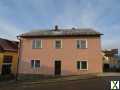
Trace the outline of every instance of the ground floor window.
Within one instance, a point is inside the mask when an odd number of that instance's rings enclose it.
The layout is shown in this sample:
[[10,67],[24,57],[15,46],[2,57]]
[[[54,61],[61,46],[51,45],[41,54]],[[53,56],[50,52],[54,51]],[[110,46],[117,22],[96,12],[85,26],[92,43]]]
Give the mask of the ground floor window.
[[13,57],[8,55],[4,55],[3,57],[2,70],[2,75],[6,75],[11,74],[12,69],[11,71],[12,64],[12,61]]
[[34,68],[39,68],[40,66],[40,60],[31,60],[31,67]]
[[3,64],[2,67],[2,75],[7,75],[11,74],[11,66],[13,65],[9,64]]
[[88,68],[88,61],[77,61],[77,69],[80,70],[87,70]]

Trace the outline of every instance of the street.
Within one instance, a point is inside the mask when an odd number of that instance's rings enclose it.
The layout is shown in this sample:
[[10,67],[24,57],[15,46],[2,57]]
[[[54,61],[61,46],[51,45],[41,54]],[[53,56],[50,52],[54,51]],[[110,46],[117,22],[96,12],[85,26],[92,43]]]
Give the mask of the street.
[[0,90],[110,90],[110,81],[113,80],[118,80],[116,81],[120,80],[120,77],[118,76],[114,77],[104,77],[89,79],[79,80],[67,81],[63,81],[50,83],[34,84],[23,84],[20,82],[4,83],[0,84]]

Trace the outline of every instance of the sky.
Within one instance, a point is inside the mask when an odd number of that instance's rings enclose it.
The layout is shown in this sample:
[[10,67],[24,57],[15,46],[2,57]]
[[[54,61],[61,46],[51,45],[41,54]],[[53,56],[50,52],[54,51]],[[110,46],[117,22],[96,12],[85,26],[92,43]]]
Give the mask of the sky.
[[39,29],[50,29],[54,28],[55,25],[58,25],[60,29],[61,28],[73,28],[71,27],[80,28],[92,28],[104,34],[101,39],[102,43],[102,48],[106,49],[115,48],[119,48],[120,50],[120,0],[0,0],[0,37],[12,40],[17,40],[16,36],[22,33],[28,32],[32,30]]

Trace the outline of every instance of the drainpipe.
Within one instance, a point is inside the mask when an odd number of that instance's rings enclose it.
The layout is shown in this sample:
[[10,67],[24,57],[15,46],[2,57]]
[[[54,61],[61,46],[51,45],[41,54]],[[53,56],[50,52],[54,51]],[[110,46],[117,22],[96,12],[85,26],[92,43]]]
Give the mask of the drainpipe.
[[19,71],[19,65],[20,59],[21,49],[20,51],[21,47],[21,41],[20,36],[17,36],[18,41],[19,39],[18,50],[18,57],[17,68],[15,80],[18,81]]

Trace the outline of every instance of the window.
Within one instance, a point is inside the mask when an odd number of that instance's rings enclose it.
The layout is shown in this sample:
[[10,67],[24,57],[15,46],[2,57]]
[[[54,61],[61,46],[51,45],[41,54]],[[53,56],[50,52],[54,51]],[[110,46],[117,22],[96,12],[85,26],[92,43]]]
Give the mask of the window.
[[60,40],[55,40],[55,48],[57,49],[62,48],[62,41]]
[[78,69],[83,70],[87,70],[88,68],[88,62],[86,61],[77,61],[77,69],[80,70]]
[[4,58],[3,63],[12,63],[12,56],[9,56],[5,55]]
[[42,48],[42,40],[38,40],[37,38],[37,40],[33,40],[33,48]]
[[87,69],[87,61],[81,61],[81,69]]
[[40,60],[31,60],[31,66],[32,68],[36,68],[40,67]]
[[87,48],[87,40],[77,40],[77,42],[76,47],[79,48],[83,49]]

